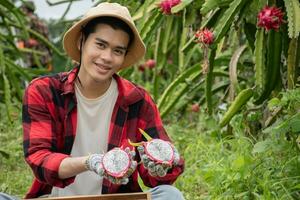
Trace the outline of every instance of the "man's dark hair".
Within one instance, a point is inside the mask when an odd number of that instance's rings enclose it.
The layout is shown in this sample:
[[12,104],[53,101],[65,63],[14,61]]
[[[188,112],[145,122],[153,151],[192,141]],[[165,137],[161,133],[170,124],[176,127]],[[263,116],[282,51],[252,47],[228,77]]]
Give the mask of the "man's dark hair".
[[132,29],[130,28],[128,24],[121,20],[117,18],[113,17],[105,16],[107,17],[100,17],[93,19],[86,24],[82,29],[82,33],[83,33],[85,39],[88,38],[89,34],[95,32],[95,29],[98,24],[106,24],[110,26],[114,29],[117,30],[121,30],[125,32],[129,35],[129,40],[128,47],[130,46],[133,40],[134,36]]

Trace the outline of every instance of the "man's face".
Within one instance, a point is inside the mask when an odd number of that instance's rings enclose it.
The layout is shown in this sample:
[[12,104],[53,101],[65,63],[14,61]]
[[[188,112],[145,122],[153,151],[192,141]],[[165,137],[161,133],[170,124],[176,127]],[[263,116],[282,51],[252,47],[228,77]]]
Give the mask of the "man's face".
[[96,27],[94,32],[90,34],[83,44],[82,49],[82,59],[81,68],[79,74],[81,81],[92,83],[106,83],[110,82],[113,74],[119,70],[124,60],[127,48],[129,41],[129,35],[122,30],[114,29],[110,26],[106,24],[98,24]]

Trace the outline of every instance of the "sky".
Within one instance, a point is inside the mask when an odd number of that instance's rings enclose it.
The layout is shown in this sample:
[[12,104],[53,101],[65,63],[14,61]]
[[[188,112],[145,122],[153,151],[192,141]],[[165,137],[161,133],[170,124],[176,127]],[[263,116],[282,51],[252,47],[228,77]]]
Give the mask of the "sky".
[[[36,14],[40,17],[46,19],[57,19],[61,17],[67,7],[68,3],[66,3],[54,6],[49,6],[46,1],[47,0],[33,0],[35,4],[36,8]],[[93,6],[94,3],[90,0],[82,0],[77,2],[73,2],[73,3],[66,17],[68,19],[73,19],[79,16],[84,14],[89,8]],[[50,2],[54,2],[58,0],[56,0],[50,0]]]

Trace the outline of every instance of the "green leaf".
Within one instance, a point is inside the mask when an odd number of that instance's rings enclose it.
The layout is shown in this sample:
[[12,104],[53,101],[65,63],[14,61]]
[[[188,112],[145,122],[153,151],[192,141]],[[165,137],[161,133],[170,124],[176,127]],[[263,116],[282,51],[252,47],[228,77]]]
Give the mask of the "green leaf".
[[170,16],[167,16],[166,22],[164,26],[165,27],[164,36],[162,42],[163,42],[162,47],[162,52],[165,54],[167,52],[169,43],[169,39],[171,35],[172,28],[175,28],[171,25],[173,24],[173,20],[174,18]]
[[278,125],[274,127],[270,127],[270,128],[265,130],[264,132],[275,132],[280,134],[284,134],[290,131],[293,133],[297,133],[300,132],[300,113],[298,113],[294,115],[287,119],[286,119]]
[[186,78],[184,82],[177,85],[176,86],[176,90],[171,93],[168,97],[168,100],[166,104],[162,107],[161,108],[161,116],[162,118],[168,114],[171,110],[174,110],[174,107],[179,103],[181,98],[186,94],[189,92],[188,87],[190,87],[192,82],[193,84],[201,74],[201,70],[199,69],[200,70]]
[[229,123],[233,116],[237,114],[240,109],[250,100],[253,95],[253,89],[251,88],[247,88],[243,90],[236,96],[236,97],[226,112],[223,116],[223,117],[220,121],[220,127],[222,127]]
[[298,184],[292,187],[294,189],[300,189],[300,184]]
[[300,118],[293,118],[290,122],[291,131],[294,133],[299,133],[300,131]]
[[[134,21],[139,20],[141,18],[147,13],[149,13],[156,8],[157,8],[157,6],[155,2],[156,1],[150,0],[148,0],[144,2],[142,6],[137,10],[139,11],[136,11],[132,18],[133,18]],[[145,14],[145,9],[146,11],[146,12]],[[146,6],[146,9],[145,8]]]
[[178,59],[179,66],[179,68],[178,66],[180,72],[184,70],[185,63],[186,63],[185,59],[186,57],[182,51],[180,51],[181,47],[183,46],[186,41],[186,35],[188,32],[189,27],[188,29],[188,27],[184,27],[182,31],[180,41],[178,55],[179,61]]
[[253,25],[255,24],[245,22],[244,25],[244,32],[249,45],[251,48],[253,52],[255,48],[255,37],[256,29],[256,25]]
[[195,45],[197,45],[199,44],[195,42],[195,36],[193,35],[187,43],[184,43],[186,44],[182,47],[181,51],[185,53],[192,49]]
[[122,70],[117,73],[120,75],[120,76],[128,79],[132,74],[134,71],[134,67],[131,67],[123,69]]
[[253,148],[252,152],[253,154],[256,153],[261,153],[266,151],[270,148],[271,142],[271,141],[267,139],[268,140],[261,141],[256,143]]
[[[248,0],[235,0],[230,3],[230,4],[228,8],[223,15],[219,22],[221,22],[216,25],[214,32],[215,34],[215,39],[214,44],[215,46],[228,31],[230,27],[234,20],[234,18],[247,1]],[[214,48],[213,46],[212,48]]]
[[10,10],[14,9],[15,8],[14,5],[15,4],[13,4],[7,0],[1,0],[0,5],[1,5],[6,8]]
[[[176,92],[175,90],[173,94],[172,92],[172,96],[170,96],[170,100],[166,103],[168,104],[162,107],[161,116],[162,118],[168,114],[175,106],[179,101],[180,98],[186,93],[188,86],[188,84],[184,83],[180,85],[179,84],[176,88]],[[195,80],[196,76],[191,80]]]
[[240,58],[243,52],[247,47],[246,45],[243,45],[236,50],[231,58],[229,65],[229,76],[231,84],[230,85],[230,95],[232,95],[231,98],[233,99],[237,90],[239,85],[238,84],[237,71],[238,61]]
[[[222,91],[227,88],[228,88],[228,87],[230,83],[229,81],[223,81],[225,82],[221,82],[213,86],[212,91],[212,95],[215,95],[217,92]],[[202,96],[202,97],[199,101],[200,106],[202,104],[203,104],[206,99],[206,96]],[[214,76],[219,76],[224,74],[219,74],[218,72],[216,73],[215,71],[213,72]],[[228,78],[228,75],[227,76]]]
[[276,98],[272,98],[272,99],[268,101],[268,108],[271,109],[273,108],[281,105],[281,103],[280,99],[279,99],[275,97]]
[[233,169],[238,170],[244,167],[245,163],[245,157],[241,155],[239,156],[233,161],[232,166]]
[[255,56],[255,79],[256,85],[260,88],[258,89],[262,89],[263,85],[265,85],[265,71],[266,73],[265,58],[266,51],[265,44],[265,39],[264,30],[262,29],[257,29],[256,35],[255,46],[254,54]]
[[200,68],[198,64],[195,64],[195,65],[187,69],[183,72],[174,80],[169,85],[164,91],[161,97],[158,101],[158,108],[161,110],[165,103],[165,102],[169,96],[171,96],[173,90],[175,90],[177,86],[178,85],[182,82],[187,78],[196,73],[201,73],[201,72]]
[[1,44],[0,47],[0,74],[3,73],[5,73],[5,63],[3,51]]
[[6,107],[7,115],[10,121],[11,121],[11,100],[12,96],[11,95],[11,91],[10,84],[6,75],[5,74],[1,75],[3,76],[4,84],[4,100]]
[[287,10],[288,22],[288,30],[289,36],[290,38],[294,38],[298,37],[300,30],[300,4],[298,0],[284,0],[286,9]]
[[233,1],[231,0],[206,0],[203,5],[201,9],[201,13],[204,15],[211,11],[212,10],[222,7],[227,6]]
[[161,23],[163,19],[163,15],[157,10],[155,10],[152,16],[148,18],[148,21],[146,22],[142,28],[140,33],[142,38],[146,44],[149,41],[151,36],[153,36],[153,32],[157,30],[158,27]]
[[210,115],[212,115],[213,110],[212,97],[213,93],[212,92],[212,88],[214,80],[214,76],[213,72],[214,68],[214,62],[216,55],[216,49],[211,49],[209,53],[208,60],[208,72],[206,75],[205,86],[205,90],[206,104],[209,116]]
[[206,27],[206,28],[210,28],[216,26],[216,25],[219,21],[221,17],[222,15],[223,17],[223,15],[226,10],[227,9],[218,9],[214,10],[212,14],[211,14],[207,20],[202,23],[201,28],[202,29]]
[[[22,76],[22,78],[23,78],[28,81],[32,79],[32,77],[29,73],[28,71],[33,71],[35,70],[23,68],[20,66],[16,64],[10,59],[7,56],[5,59],[6,63],[9,67],[12,71],[12,69],[18,73],[18,74]],[[46,70],[42,71],[45,72],[45,71]]]
[[172,6],[171,13],[176,13],[182,10],[187,6],[193,2],[193,0],[182,0],[181,3],[173,7]]
[[60,56],[64,56],[65,54],[66,53],[62,52],[55,46],[46,38],[41,34],[36,31],[32,30],[33,29],[26,28],[27,31],[33,35],[40,41],[42,42],[50,48],[58,55]]
[[16,71],[14,69],[10,69],[10,65],[7,65],[8,69],[6,70],[7,74],[6,74],[8,77],[10,81],[11,87],[13,91],[13,96],[16,96],[20,102],[21,100],[22,102],[23,93],[21,88],[23,85],[24,84],[23,81],[19,81],[18,76],[18,74],[14,72]]
[[297,72],[297,52],[298,38],[293,38],[290,40],[288,52],[287,65],[287,73],[288,85],[288,89],[292,89],[294,88],[296,84]]

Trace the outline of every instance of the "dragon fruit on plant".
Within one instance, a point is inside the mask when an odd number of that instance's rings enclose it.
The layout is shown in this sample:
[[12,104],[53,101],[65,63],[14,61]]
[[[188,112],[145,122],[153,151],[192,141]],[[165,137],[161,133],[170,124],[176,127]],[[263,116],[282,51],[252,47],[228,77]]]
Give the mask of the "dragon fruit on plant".
[[258,18],[258,22],[257,24],[258,26],[266,29],[267,31],[273,29],[277,31],[282,23],[284,22],[283,18],[284,14],[285,13],[281,11],[281,9],[274,6],[270,7],[269,6],[265,6],[259,13],[257,17]]
[[207,28],[202,29],[198,30],[195,34],[196,40],[196,42],[201,43],[205,45],[210,45],[212,44],[214,40],[214,36],[212,31]]
[[181,4],[181,0],[163,0],[163,2],[162,0],[158,6],[160,7],[162,13],[167,14],[165,15],[170,15],[171,13],[171,11],[172,7],[173,7],[179,4],[180,2]]

